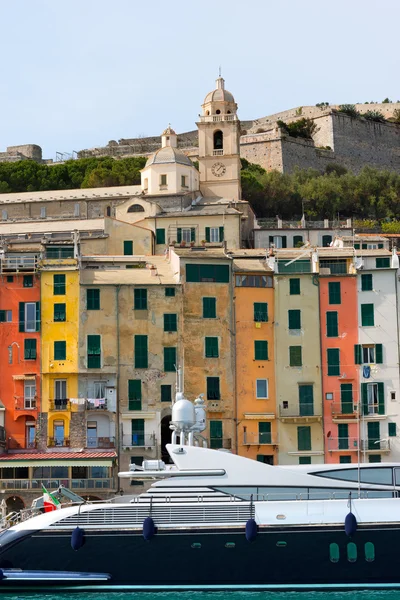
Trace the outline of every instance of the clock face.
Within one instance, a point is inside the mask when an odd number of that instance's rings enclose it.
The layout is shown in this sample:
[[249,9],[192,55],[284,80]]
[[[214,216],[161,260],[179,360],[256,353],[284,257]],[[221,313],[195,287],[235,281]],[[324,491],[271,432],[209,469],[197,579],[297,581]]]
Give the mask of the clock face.
[[212,174],[217,177],[220,177],[224,175],[226,171],[226,167],[223,163],[219,162],[218,162],[211,166],[211,168]]

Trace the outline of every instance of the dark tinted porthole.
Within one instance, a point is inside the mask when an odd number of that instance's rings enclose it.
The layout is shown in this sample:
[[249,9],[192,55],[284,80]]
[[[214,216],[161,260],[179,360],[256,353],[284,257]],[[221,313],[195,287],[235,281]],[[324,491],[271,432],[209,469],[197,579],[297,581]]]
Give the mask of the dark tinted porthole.
[[287,546],[287,542],[285,541],[277,541],[276,544],[277,547],[285,547]]
[[225,548],[235,548],[235,543],[233,542],[229,542],[225,543]]
[[356,562],[357,558],[357,547],[355,543],[351,542],[350,541],[347,545],[347,558],[349,562]]
[[334,543],[331,543],[329,547],[330,555],[330,561],[334,563],[337,563],[339,560],[340,555],[339,552],[339,548],[338,544]]
[[201,543],[195,543],[197,542],[191,544],[191,548],[196,549],[202,548],[201,547]]
[[374,544],[371,542],[366,542],[364,546],[365,556],[365,560],[368,562],[373,562],[375,559],[375,551]]

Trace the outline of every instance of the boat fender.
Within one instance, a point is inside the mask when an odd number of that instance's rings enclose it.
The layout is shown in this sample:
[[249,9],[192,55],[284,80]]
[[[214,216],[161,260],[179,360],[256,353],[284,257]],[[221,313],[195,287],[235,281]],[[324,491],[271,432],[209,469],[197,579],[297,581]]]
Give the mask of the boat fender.
[[256,539],[258,528],[256,521],[251,518],[247,520],[245,529],[247,541],[252,542]]
[[72,531],[71,540],[71,546],[74,551],[77,551],[84,545],[85,541],[84,534],[85,534],[84,530],[78,527],[78,526]]
[[148,541],[153,537],[156,532],[156,528],[153,519],[150,517],[146,517],[143,523],[143,538],[147,541]]
[[357,522],[356,518],[352,512],[350,512],[346,515],[345,522],[345,532],[348,537],[352,537],[356,532],[357,528]]

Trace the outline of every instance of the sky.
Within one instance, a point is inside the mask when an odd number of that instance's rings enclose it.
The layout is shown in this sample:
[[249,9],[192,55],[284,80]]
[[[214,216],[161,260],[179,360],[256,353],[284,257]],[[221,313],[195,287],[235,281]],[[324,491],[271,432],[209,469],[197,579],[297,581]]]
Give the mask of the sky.
[[0,1],[0,152],[13,145],[32,143],[42,146],[44,158],[55,158],[57,152],[69,152],[106,145],[110,140],[160,134],[169,122],[178,133],[193,130],[205,95],[214,88],[220,65],[228,90],[234,94],[241,120],[258,118],[293,107],[311,105],[324,101],[334,104],[400,99],[399,0],[336,0],[330,3],[319,0],[201,0],[151,0],[26,0]]

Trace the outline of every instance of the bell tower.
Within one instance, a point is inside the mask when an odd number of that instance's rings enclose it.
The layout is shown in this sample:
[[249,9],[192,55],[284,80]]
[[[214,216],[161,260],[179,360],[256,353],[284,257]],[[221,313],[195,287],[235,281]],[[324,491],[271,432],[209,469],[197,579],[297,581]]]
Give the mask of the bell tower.
[[199,122],[197,124],[199,135],[199,151],[200,189],[204,197],[218,197],[235,200],[241,199],[240,171],[241,167],[240,158],[240,122],[237,115],[237,105],[232,94],[225,89],[224,79],[220,76],[216,81],[216,88],[205,97]]

